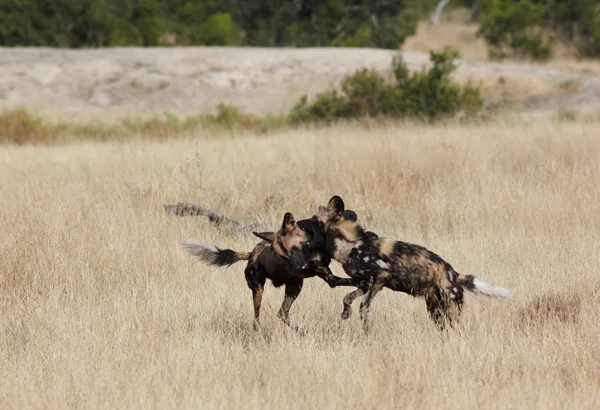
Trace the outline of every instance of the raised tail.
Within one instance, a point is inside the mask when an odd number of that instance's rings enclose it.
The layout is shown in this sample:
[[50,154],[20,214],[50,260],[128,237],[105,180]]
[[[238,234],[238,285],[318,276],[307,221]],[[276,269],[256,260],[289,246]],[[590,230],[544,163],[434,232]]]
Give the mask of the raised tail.
[[458,274],[458,282],[466,289],[476,294],[479,294],[501,298],[511,297],[512,293],[507,289],[503,287],[491,285],[486,283],[472,275],[466,275]]
[[239,261],[248,260],[250,257],[250,252],[239,252],[228,249],[221,249],[213,245],[207,244],[197,240],[186,240],[181,243],[182,248],[187,252],[195,256],[200,260],[210,265],[222,267],[223,266],[230,266]]

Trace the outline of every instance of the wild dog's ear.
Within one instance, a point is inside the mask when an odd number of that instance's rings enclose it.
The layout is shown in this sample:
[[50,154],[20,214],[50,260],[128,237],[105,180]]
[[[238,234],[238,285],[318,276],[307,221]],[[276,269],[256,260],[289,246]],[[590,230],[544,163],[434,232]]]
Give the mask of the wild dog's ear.
[[377,234],[371,231],[366,231],[365,233],[367,236],[369,240],[374,241],[378,240],[379,238]]
[[287,212],[284,216],[283,222],[282,225],[282,232],[285,236],[288,232],[290,232],[295,228],[296,224],[296,222],[293,216],[290,212]]
[[274,241],[274,232],[262,232],[258,233],[256,232],[252,232],[254,235],[268,242],[273,243]]
[[332,216],[341,216],[343,215],[345,206],[343,201],[340,197],[336,195],[331,198],[328,204],[327,209],[328,213]]
[[354,211],[350,210],[345,210],[343,213],[343,219],[354,222],[358,221],[357,220],[357,215]]

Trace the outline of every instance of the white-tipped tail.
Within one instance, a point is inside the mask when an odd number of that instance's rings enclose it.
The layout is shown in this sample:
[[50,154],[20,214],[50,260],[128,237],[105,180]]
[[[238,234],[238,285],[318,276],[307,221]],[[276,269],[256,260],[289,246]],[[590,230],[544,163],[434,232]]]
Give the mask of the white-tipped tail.
[[196,240],[184,240],[181,244],[182,248],[187,252],[197,257],[201,260],[205,262],[210,264],[215,263],[219,250],[218,248],[212,245]]
[[508,289],[498,286],[491,285],[484,282],[479,279],[475,278],[473,282],[474,287],[473,292],[477,294],[481,294],[489,296],[492,296],[500,298],[504,298],[511,297],[512,293]]

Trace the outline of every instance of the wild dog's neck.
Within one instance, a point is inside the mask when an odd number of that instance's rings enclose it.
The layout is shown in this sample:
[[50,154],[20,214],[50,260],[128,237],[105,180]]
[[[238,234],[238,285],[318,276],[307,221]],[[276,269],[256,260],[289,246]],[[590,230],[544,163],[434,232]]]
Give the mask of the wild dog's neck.
[[337,261],[343,265],[348,262],[349,255],[354,248],[358,248],[363,245],[364,241],[368,239],[364,230],[359,224],[354,224],[350,227],[346,227],[346,229],[341,229],[333,235],[333,242],[331,247],[333,252],[330,252],[331,256]]
[[351,252],[355,248],[357,248],[362,245],[362,241],[355,242],[351,242],[343,238],[339,237],[334,239],[334,244],[333,259],[334,259],[343,265],[347,263]]

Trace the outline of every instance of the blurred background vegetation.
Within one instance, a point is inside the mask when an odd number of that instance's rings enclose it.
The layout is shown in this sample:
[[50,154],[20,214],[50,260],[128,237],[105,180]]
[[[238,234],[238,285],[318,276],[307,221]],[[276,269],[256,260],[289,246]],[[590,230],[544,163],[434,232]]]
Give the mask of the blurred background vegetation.
[[[399,48],[407,38],[415,33],[419,21],[427,18],[437,8],[438,0],[124,0],[0,0],[0,46],[43,46],[72,48],[126,46],[176,46],[199,45],[309,47],[317,46]],[[600,56],[600,2],[594,0],[449,0],[445,8],[468,7],[472,10],[472,21],[480,23],[480,34],[490,46],[490,56],[495,58],[516,57],[551,58],[553,43],[568,42],[576,47],[581,56]]]

